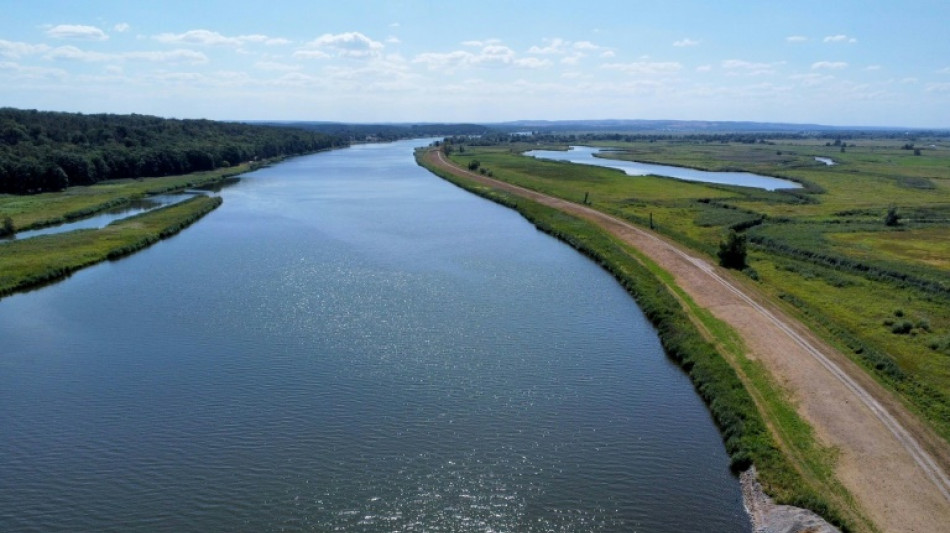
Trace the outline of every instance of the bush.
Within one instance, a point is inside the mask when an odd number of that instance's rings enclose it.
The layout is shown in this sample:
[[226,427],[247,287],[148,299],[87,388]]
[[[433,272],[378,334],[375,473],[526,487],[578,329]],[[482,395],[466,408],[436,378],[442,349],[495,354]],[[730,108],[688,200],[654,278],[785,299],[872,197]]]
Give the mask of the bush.
[[734,231],[730,231],[727,237],[726,241],[721,241],[719,245],[719,250],[717,253],[720,265],[724,267],[739,270],[743,270],[746,266],[746,258],[747,254],[746,239],[745,235],[739,234]]

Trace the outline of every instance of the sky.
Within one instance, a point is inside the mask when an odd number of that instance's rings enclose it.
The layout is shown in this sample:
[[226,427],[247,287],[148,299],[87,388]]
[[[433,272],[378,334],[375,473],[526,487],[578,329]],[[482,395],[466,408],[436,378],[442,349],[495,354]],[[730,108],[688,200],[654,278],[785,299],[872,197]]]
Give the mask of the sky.
[[181,118],[366,122],[496,122],[516,120],[656,119],[781,122],[824,125],[950,128],[950,0],[922,0],[910,3],[891,0],[701,1],[685,0],[569,1],[432,1],[174,0],[96,1],[0,0],[0,107],[92,113],[135,113]]

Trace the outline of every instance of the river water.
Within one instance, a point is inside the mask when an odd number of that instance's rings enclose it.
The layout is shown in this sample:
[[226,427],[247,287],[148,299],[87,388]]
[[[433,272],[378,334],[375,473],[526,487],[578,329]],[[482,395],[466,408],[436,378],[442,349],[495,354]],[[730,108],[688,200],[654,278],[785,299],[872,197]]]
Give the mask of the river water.
[[298,158],[253,173],[223,191],[224,205],[179,235],[125,259],[82,270],[64,282],[0,301],[0,531],[550,531],[749,532],[739,488],[711,418],[683,373],[665,358],[655,333],[632,300],[611,277],[586,258],[535,229],[515,213],[449,185],[413,164],[412,149],[426,140],[355,147]]
[[793,181],[745,172],[713,172],[689,168],[599,157],[595,155],[606,150],[601,148],[585,146],[571,146],[567,151],[548,150],[534,150],[526,152],[525,155],[546,159],[598,166],[620,170],[631,176],[641,176],[652,175],[670,177],[688,181],[741,186],[769,190],[801,188],[801,185]]

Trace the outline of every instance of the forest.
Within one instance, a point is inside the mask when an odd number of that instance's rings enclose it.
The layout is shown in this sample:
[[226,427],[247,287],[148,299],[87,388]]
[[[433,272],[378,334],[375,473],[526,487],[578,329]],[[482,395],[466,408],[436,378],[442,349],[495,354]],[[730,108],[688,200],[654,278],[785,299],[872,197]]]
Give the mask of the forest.
[[344,140],[332,135],[298,128],[186,119],[168,119],[144,115],[84,114],[0,108],[0,194],[30,194],[63,190],[69,186],[93,184],[105,180],[167,176],[232,166],[244,162],[313,152],[347,144]]

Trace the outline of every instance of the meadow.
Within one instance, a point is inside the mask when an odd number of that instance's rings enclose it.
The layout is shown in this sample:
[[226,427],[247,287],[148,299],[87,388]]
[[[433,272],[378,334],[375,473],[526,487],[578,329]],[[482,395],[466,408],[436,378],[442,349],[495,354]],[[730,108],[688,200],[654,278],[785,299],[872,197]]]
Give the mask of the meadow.
[[[715,171],[745,171],[794,180],[804,186],[799,190],[773,191],[689,182],[659,177],[632,177],[615,170],[535,159],[520,154],[529,149],[565,149],[568,143],[514,141],[480,145],[484,141],[449,139],[451,158],[455,163],[512,183],[594,207],[655,230],[713,258],[729,230],[745,235],[749,243],[747,276],[764,291],[893,390],[946,440],[950,440],[950,269],[950,140],[943,138],[907,139],[863,136],[855,139],[761,139],[756,143],[687,139],[623,141],[591,139],[573,143],[616,148],[605,156]],[[833,159],[834,166],[817,161],[816,157]]]

